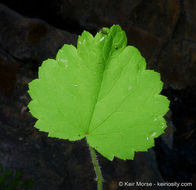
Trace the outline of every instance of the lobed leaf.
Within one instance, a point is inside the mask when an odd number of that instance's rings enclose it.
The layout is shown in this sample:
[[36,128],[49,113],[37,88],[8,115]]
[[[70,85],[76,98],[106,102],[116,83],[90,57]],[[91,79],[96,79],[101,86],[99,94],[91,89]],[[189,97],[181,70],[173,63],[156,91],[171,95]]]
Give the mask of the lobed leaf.
[[165,96],[160,95],[163,84],[160,78],[160,74],[152,70],[146,70],[146,61],[135,47],[131,46],[127,46],[127,40],[125,32],[118,25],[114,25],[110,28],[104,28],[105,32],[98,32],[94,38],[89,32],[84,31],[78,39],[77,49],[71,45],[64,45],[59,51],[55,59],[49,59],[43,62],[38,73],[40,76],[29,84],[29,93],[32,99],[28,106],[32,115],[38,119],[35,125],[39,130],[48,132],[50,137],[62,138],[72,141],[79,140],[86,137],[88,144],[111,161],[115,157],[122,159],[133,159],[135,151],[145,151],[154,146],[154,139],[162,134],[166,127],[166,123],[163,117],[168,110],[169,102]]

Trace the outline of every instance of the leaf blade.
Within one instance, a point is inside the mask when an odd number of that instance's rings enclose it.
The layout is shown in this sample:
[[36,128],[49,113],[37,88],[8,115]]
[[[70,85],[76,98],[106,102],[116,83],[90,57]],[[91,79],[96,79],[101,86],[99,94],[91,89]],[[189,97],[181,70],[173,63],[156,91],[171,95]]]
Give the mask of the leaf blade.
[[48,131],[50,137],[54,137],[72,140],[79,140],[86,137],[88,143],[104,156],[111,161],[115,156],[122,159],[133,159],[135,151],[145,151],[154,145],[154,139],[163,133],[166,126],[165,121],[163,117],[168,110],[169,104],[168,99],[160,94],[163,84],[160,78],[160,74],[151,70],[146,70],[146,61],[135,47],[127,45],[126,33],[117,25],[115,25],[110,28],[104,28],[105,33],[100,32],[94,37],[85,30],[80,37],[79,35],[77,49],[71,45],[65,45],[59,51],[55,60],[50,59],[45,61],[39,69],[39,79],[32,81],[29,85],[29,93],[33,100],[28,105],[31,112],[38,120],[35,126],[42,131]]

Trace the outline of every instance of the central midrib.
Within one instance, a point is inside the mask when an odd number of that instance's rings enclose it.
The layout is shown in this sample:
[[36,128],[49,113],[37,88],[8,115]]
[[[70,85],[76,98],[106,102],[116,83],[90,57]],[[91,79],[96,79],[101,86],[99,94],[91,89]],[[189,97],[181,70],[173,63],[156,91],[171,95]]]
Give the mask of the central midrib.
[[[102,82],[104,77],[105,67],[108,62],[108,59],[109,55],[106,60],[102,62],[105,63],[103,69],[102,75],[99,87],[97,93],[97,95],[95,99],[95,103],[94,104],[91,112],[89,121],[87,125],[88,125],[86,133],[86,136],[88,134],[89,135],[88,131],[89,133],[89,128],[91,124],[95,109],[97,102],[100,92],[102,86]],[[109,53],[110,55],[110,52]]]

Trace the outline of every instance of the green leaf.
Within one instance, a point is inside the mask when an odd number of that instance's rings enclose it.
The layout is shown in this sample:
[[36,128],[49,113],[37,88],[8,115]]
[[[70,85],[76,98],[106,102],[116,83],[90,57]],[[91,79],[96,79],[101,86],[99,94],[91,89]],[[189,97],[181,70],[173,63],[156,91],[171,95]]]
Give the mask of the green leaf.
[[43,62],[39,70],[39,78],[32,81],[29,85],[29,93],[32,99],[28,106],[32,115],[38,119],[35,125],[40,131],[45,131],[49,133],[49,137],[53,137],[65,139],[72,141],[79,140],[86,137],[88,144],[111,161],[115,156],[122,159],[133,159],[135,151],[145,151],[154,146],[154,139],[163,133],[166,127],[166,123],[163,117],[168,110],[169,102],[165,96],[160,95],[163,84],[160,79],[160,74],[152,70],[146,70],[146,64],[145,60],[134,46],[127,46],[127,40],[125,32],[118,25],[114,25],[110,28],[103,28],[105,32],[99,31],[94,38],[89,32],[84,31],[78,39],[77,49],[71,45],[64,45],[59,51],[55,59],[49,59]]

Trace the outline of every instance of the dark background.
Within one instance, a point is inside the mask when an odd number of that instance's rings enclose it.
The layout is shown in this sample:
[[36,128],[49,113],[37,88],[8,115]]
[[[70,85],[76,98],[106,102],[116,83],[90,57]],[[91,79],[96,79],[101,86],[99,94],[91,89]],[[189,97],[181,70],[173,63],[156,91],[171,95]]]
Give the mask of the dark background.
[[[125,161],[117,159],[111,162],[99,155],[98,155],[105,180],[104,190],[130,189],[118,187],[118,181],[167,182],[192,182],[193,187],[184,189],[196,189],[196,57],[196,1],[192,0],[88,0],[81,1],[73,0],[48,0],[40,1],[30,0],[26,1],[0,0],[0,11],[0,164],[4,169],[9,168],[13,173],[17,170],[23,171],[22,180],[34,179],[32,190],[96,190],[95,176],[87,146],[84,141],[72,142],[47,137],[47,133],[40,132],[34,128],[35,119],[29,114],[27,106],[30,99],[27,93],[29,81],[37,77],[37,70],[44,59],[54,58],[59,48],[66,43],[76,44],[77,36],[85,29],[94,34],[102,27],[118,24],[127,32],[128,44],[136,46],[146,59],[150,69],[160,72],[164,85],[162,93],[168,97],[171,102],[170,110],[166,116],[168,127],[165,134],[156,139],[156,146],[147,152],[136,153],[134,161]],[[173,189],[167,187],[150,189]],[[145,189],[147,188],[135,187],[131,189]]]

